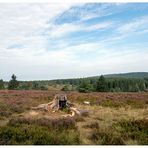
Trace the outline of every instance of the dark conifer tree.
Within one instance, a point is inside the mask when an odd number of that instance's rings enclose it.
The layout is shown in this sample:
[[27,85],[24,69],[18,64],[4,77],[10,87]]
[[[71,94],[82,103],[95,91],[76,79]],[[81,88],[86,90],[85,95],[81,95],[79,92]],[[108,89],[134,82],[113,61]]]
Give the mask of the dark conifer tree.
[[4,89],[4,83],[2,79],[0,81],[0,89]]
[[10,81],[9,81],[8,85],[8,89],[13,90],[17,89],[19,85],[19,83],[16,79],[17,77],[13,74]]
[[107,89],[107,84],[104,76],[102,75],[101,75],[97,82],[97,86],[96,90],[100,92],[105,92]]

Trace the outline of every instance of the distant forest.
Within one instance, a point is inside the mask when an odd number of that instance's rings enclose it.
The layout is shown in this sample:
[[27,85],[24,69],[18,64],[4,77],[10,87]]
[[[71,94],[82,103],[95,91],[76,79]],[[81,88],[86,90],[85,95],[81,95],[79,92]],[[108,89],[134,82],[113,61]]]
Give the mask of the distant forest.
[[77,91],[85,93],[90,92],[139,92],[148,91],[148,73],[144,72],[142,73],[138,72],[140,73],[134,73],[118,74],[104,75],[84,78],[66,79],[49,80],[31,81],[18,81],[16,76],[14,75],[12,75],[11,80],[8,82],[4,82],[1,78],[0,83],[0,89],[7,89],[14,90],[12,89],[23,90],[50,90],[50,86],[54,88],[55,87],[59,86],[60,90],[65,91]]

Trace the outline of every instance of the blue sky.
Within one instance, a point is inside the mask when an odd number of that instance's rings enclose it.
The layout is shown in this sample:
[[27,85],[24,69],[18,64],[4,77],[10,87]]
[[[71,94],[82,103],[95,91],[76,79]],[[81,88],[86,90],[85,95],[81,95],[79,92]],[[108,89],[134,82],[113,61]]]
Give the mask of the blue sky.
[[42,3],[34,4],[36,3],[5,4],[1,3],[0,7],[0,78],[8,81],[14,72],[20,80],[30,80],[66,78],[70,78],[92,76],[103,74],[128,72],[147,71],[148,58],[148,3],[55,3]]

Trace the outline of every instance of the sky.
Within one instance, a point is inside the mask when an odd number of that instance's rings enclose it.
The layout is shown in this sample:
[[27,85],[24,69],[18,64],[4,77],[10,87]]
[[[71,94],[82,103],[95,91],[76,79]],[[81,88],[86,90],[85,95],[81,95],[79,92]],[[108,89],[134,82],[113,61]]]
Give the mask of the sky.
[[44,80],[68,78],[76,78],[106,74],[132,72],[148,72],[148,3],[54,3],[0,3],[0,79],[9,80],[14,72],[19,80]]

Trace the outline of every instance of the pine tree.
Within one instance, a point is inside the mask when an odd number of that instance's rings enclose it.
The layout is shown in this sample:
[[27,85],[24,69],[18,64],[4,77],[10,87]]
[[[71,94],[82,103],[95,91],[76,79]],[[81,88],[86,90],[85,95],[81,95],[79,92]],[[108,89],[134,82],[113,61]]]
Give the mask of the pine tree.
[[0,81],[0,89],[4,89],[4,83],[2,79]]
[[107,89],[107,84],[104,76],[102,75],[101,75],[97,82],[97,86],[96,90],[100,92],[105,92]]
[[79,89],[78,87],[79,92],[85,92],[83,93],[91,92],[93,89],[92,85],[89,83],[91,82],[85,79],[84,79],[80,82]]
[[16,79],[17,77],[13,74],[10,81],[9,81],[8,85],[8,89],[13,90],[17,89],[19,85],[19,83]]

